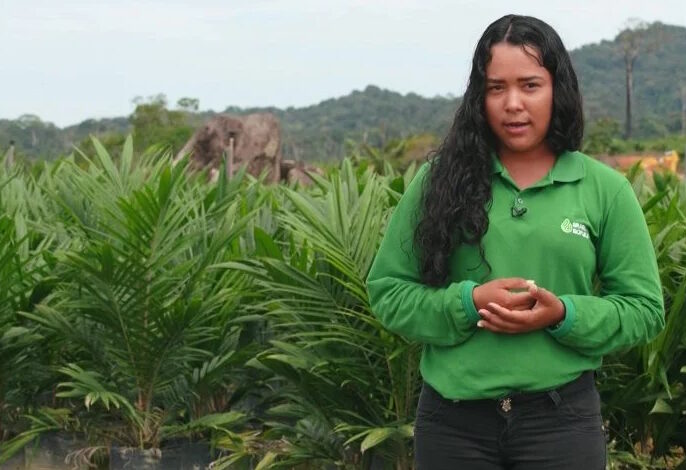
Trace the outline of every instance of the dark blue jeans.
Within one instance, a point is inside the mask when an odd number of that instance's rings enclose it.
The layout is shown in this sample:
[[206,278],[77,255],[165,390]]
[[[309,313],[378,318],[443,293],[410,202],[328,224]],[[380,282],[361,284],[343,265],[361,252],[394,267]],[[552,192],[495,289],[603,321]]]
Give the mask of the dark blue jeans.
[[600,398],[596,389],[592,372],[586,372],[574,381],[555,390],[537,393],[513,395],[500,400],[477,400],[455,401],[445,399],[425,382],[420,396],[415,427],[415,457],[418,470],[578,470],[604,470],[606,463],[606,441],[600,410]]

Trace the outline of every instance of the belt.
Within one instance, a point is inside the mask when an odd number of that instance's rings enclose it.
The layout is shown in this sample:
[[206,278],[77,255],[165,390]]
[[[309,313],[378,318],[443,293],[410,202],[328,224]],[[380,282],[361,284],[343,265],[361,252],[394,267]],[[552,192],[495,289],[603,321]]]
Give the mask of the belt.
[[[556,388],[537,392],[515,392],[497,399],[482,399],[448,400],[462,405],[468,405],[482,406],[485,405],[495,405],[500,408],[505,412],[509,412],[514,404],[521,404],[549,399],[553,401],[557,407],[561,401],[561,396],[573,394],[585,390],[591,389],[595,387],[595,375],[594,371],[585,371],[580,376],[573,380]],[[427,384],[423,384],[432,392],[445,400],[440,394]]]

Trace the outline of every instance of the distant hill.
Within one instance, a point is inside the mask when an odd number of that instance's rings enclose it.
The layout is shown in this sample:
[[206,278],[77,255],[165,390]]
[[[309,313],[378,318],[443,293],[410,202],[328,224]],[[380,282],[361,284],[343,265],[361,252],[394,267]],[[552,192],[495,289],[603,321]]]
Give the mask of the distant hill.
[[[686,85],[686,28],[655,23],[648,28],[648,39],[659,45],[655,51],[639,55],[634,68],[634,129],[637,137],[656,137],[667,133],[678,132],[681,128],[681,87]],[[576,71],[579,77],[587,120],[591,122],[599,118],[609,117],[624,123],[625,101],[625,68],[623,58],[617,51],[619,46],[616,40],[583,46],[570,53]]]
[[[307,160],[323,160],[340,157],[343,153],[346,139],[363,140],[375,145],[412,134],[427,133],[443,135],[449,127],[459,99],[454,97],[426,98],[410,92],[405,95],[370,85],[362,91],[356,90],[343,97],[328,99],[312,106],[297,108],[240,108],[229,106],[223,112],[242,114],[259,111],[271,111],[281,119],[283,130],[283,152],[286,157]],[[653,23],[647,33],[661,45],[653,52],[641,54],[636,61],[634,75],[634,128],[636,137],[656,137],[678,131],[681,127],[681,86],[686,84],[686,27]],[[616,39],[584,46],[570,53],[581,84],[587,122],[607,117],[623,122],[625,84],[624,63]],[[132,131],[127,117],[84,121],[79,124],[60,129],[31,115],[20,120],[0,120],[0,154],[12,139],[16,141],[18,152],[32,157],[51,158],[69,152],[72,146],[84,140],[89,134],[126,133]],[[191,115],[191,122],[195,127],[215,113],[210,111]]]
[[456,98],[445,97],[425,98],[413,93],[409,93],[405,95],[370,85],[363,91],[355,91],[343,97],[326,100],[316,105],[302,108],[288,108],[284,110],[276,108],[255,108],[245,109],[230,107],[223,112],[240,114],[266,111],[275,113],[282,122],[283,132],[283,152],[286,157],[307,160],[323,160],[340,157],[344,150],[345,139],[364,140],[373,145],[381,145],[389,139],[402,137],[413,134],[430,133],[441,135],[447,131],[458,102]]
[[5,149],[9,146],[9,141],[14,141],[18,152],[29,157],[51,159],[71,152],[73,146],[81,142],[90,135],[103,135],[109,133],[129,133],[131,129],[128,117],[123,117],[99,119],[89,119],[77,124],[60,129],[51,123],[40,121],[37,116],[28,115],[16,120],[6,120],[0,119],[0,156],[4,154]]

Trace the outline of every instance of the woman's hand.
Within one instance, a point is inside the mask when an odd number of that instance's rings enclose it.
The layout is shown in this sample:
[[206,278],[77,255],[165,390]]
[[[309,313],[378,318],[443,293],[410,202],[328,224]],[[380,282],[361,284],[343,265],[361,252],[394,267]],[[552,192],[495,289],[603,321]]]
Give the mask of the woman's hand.
[[[472,296],[476,310],[486,309],[488,304],[492,302],[512,310],[524,310],[531,309],[537,300],[528,292],[529,284],[524,278],[501,278],[485,283],[474,288]],[[512,289],[523,289],[523,292],[511,292]]]
[[482,318],[476,325],[492,332],[513,334],[533,331],[552,326],[562,321],[565,315],[565,307],[561,300],[551,292],[532,284],[527,292],[535,299],[535,304],[531,309],[517,310],[505,307],[496,302],[489,302],[485,308],[479,308],[478,312]]

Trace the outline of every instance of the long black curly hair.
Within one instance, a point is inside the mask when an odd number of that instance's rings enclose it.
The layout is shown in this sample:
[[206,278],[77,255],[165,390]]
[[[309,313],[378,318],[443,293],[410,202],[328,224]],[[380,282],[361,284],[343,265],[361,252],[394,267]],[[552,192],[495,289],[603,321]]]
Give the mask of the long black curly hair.
[[420,219],[414,233],[414,244],[419,257],[420,274],[424,283],[431,286],[445,286],[450,276],[450,257],[455,248],[463,243],[478,244],[480,256],[490,272],[491,268],[485,256],[482,239],[488,228],[488,210],[492,202],[492,176],[493,166],[492,153],[497,150],[497,141],[488,124],[485,112],[486,68],[491,59],[490,48],[501,41],[514,45],[533,47],[539,54],[539,60],[553,77],[553,104],[552,115],[546,138],[549,148],[557,155],[567,150],[578,150],[583,134],[582,102],[577,79],[569,56],[559,36],[552,27],[540,20],[529,16],[507,15],[490,24],[478,42],[474,55],[467,89],[456,112],[451,129],[440,146],[428,155],[430,167],[424,182]]

